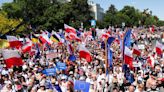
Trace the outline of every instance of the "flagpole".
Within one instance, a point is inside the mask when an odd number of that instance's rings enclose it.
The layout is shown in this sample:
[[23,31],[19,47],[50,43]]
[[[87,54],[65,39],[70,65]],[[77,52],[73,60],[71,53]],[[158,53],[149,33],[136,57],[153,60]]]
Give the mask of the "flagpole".
[[105,72],[106,74],[108,70],[106,69],[108,69],[108,65],[107,54],[107,38],[105,41]]
[[124,42],[126,32],[127,34],[127,29],[126,31],[123,37],[124,37],[122,43],[123,48],[122,49],[123,60],[123,64],[125,64],[124,57],[124,51],[125,47]]

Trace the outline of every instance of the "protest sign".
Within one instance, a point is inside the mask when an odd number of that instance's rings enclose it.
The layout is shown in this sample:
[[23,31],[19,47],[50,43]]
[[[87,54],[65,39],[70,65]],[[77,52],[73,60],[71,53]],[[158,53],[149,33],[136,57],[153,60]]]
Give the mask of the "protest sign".
[[47,76],[55,75],[56,73],[56,67],[52,68],[49,68],[42,71],[42,73],[46,75]]
[[90,84],[90,83],[83,81],[75,80],[74,87],[75,90],[85,92],[89,92]]
[[65,63],[59,62],[57,62],[57,69],[61,70],[65,70],[67,68]]

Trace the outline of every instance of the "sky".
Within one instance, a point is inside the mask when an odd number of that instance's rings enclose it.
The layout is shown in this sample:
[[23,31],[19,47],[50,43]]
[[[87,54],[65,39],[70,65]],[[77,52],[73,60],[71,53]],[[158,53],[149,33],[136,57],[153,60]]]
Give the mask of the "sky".
[[[100,5],[104,10],[105,11],[108,9],[111,4],[114,4],[115,6],[118,10],[122,9],[125,5],[129,5],[133,6],[141,11],[142,11],[147,8],[152,11],[153,15],[157,15],[158,16],[160,20],[164,20],[164,0],[91,0],[94,1],[96,3],[100,4]],[[6,2],[10,2],[14,0],[0,0],[0,5],[1,7],[2,3]]]

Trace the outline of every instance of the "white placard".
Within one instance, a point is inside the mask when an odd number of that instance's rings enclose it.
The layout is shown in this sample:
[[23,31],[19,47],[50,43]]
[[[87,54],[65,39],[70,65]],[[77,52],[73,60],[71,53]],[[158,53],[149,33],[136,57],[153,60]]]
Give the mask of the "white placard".
[[144,44],[140,44],[139,46],[138,44],[138,48],[142,50],[145,49],[145,45]]

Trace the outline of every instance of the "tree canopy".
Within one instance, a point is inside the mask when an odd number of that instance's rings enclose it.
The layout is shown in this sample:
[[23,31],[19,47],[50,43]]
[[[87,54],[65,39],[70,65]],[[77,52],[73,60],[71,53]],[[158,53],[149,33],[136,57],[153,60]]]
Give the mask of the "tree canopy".
[[79,27],[82,22],[83,22],[84,26],[88,26],[89,24],[89,19],[91,18],[90,13],[89,4],[88,6],[87,0],[71,0],[71,2],[66,3],[62,3],[62,1],[59,2],[58,0],[14,0],[14,1],[10,3],[6,3],[2,5],[2,10],[0,11],[4,11],[7,13],[7,17],[9,18],[16,19],[22,19],[22,25],[26,24],[31,26],[37,30],[43,29],[44,30],[51,30],[63,28],[63,24],[65,23],[70,25],[74,27]]
[[158,17],[154,15],[152,15],[152,11],[149,11],[149,9],[144,9],[144,11],[142,12],[137,9],[136,9],[132,6],[124,6],[123,9],[122,9],[119,11],[116,9],[114,5],[111,5],[107,11],[104,17],[104,22],[105,24],[103,25],[108,26],[108,25],[117,26],[121,26],[123,22],[127,25],[125,26],[137,26],[144,25],[148,26],[153,25],[162,26],[162,25],[164,22],[164,21],[159,21]]

